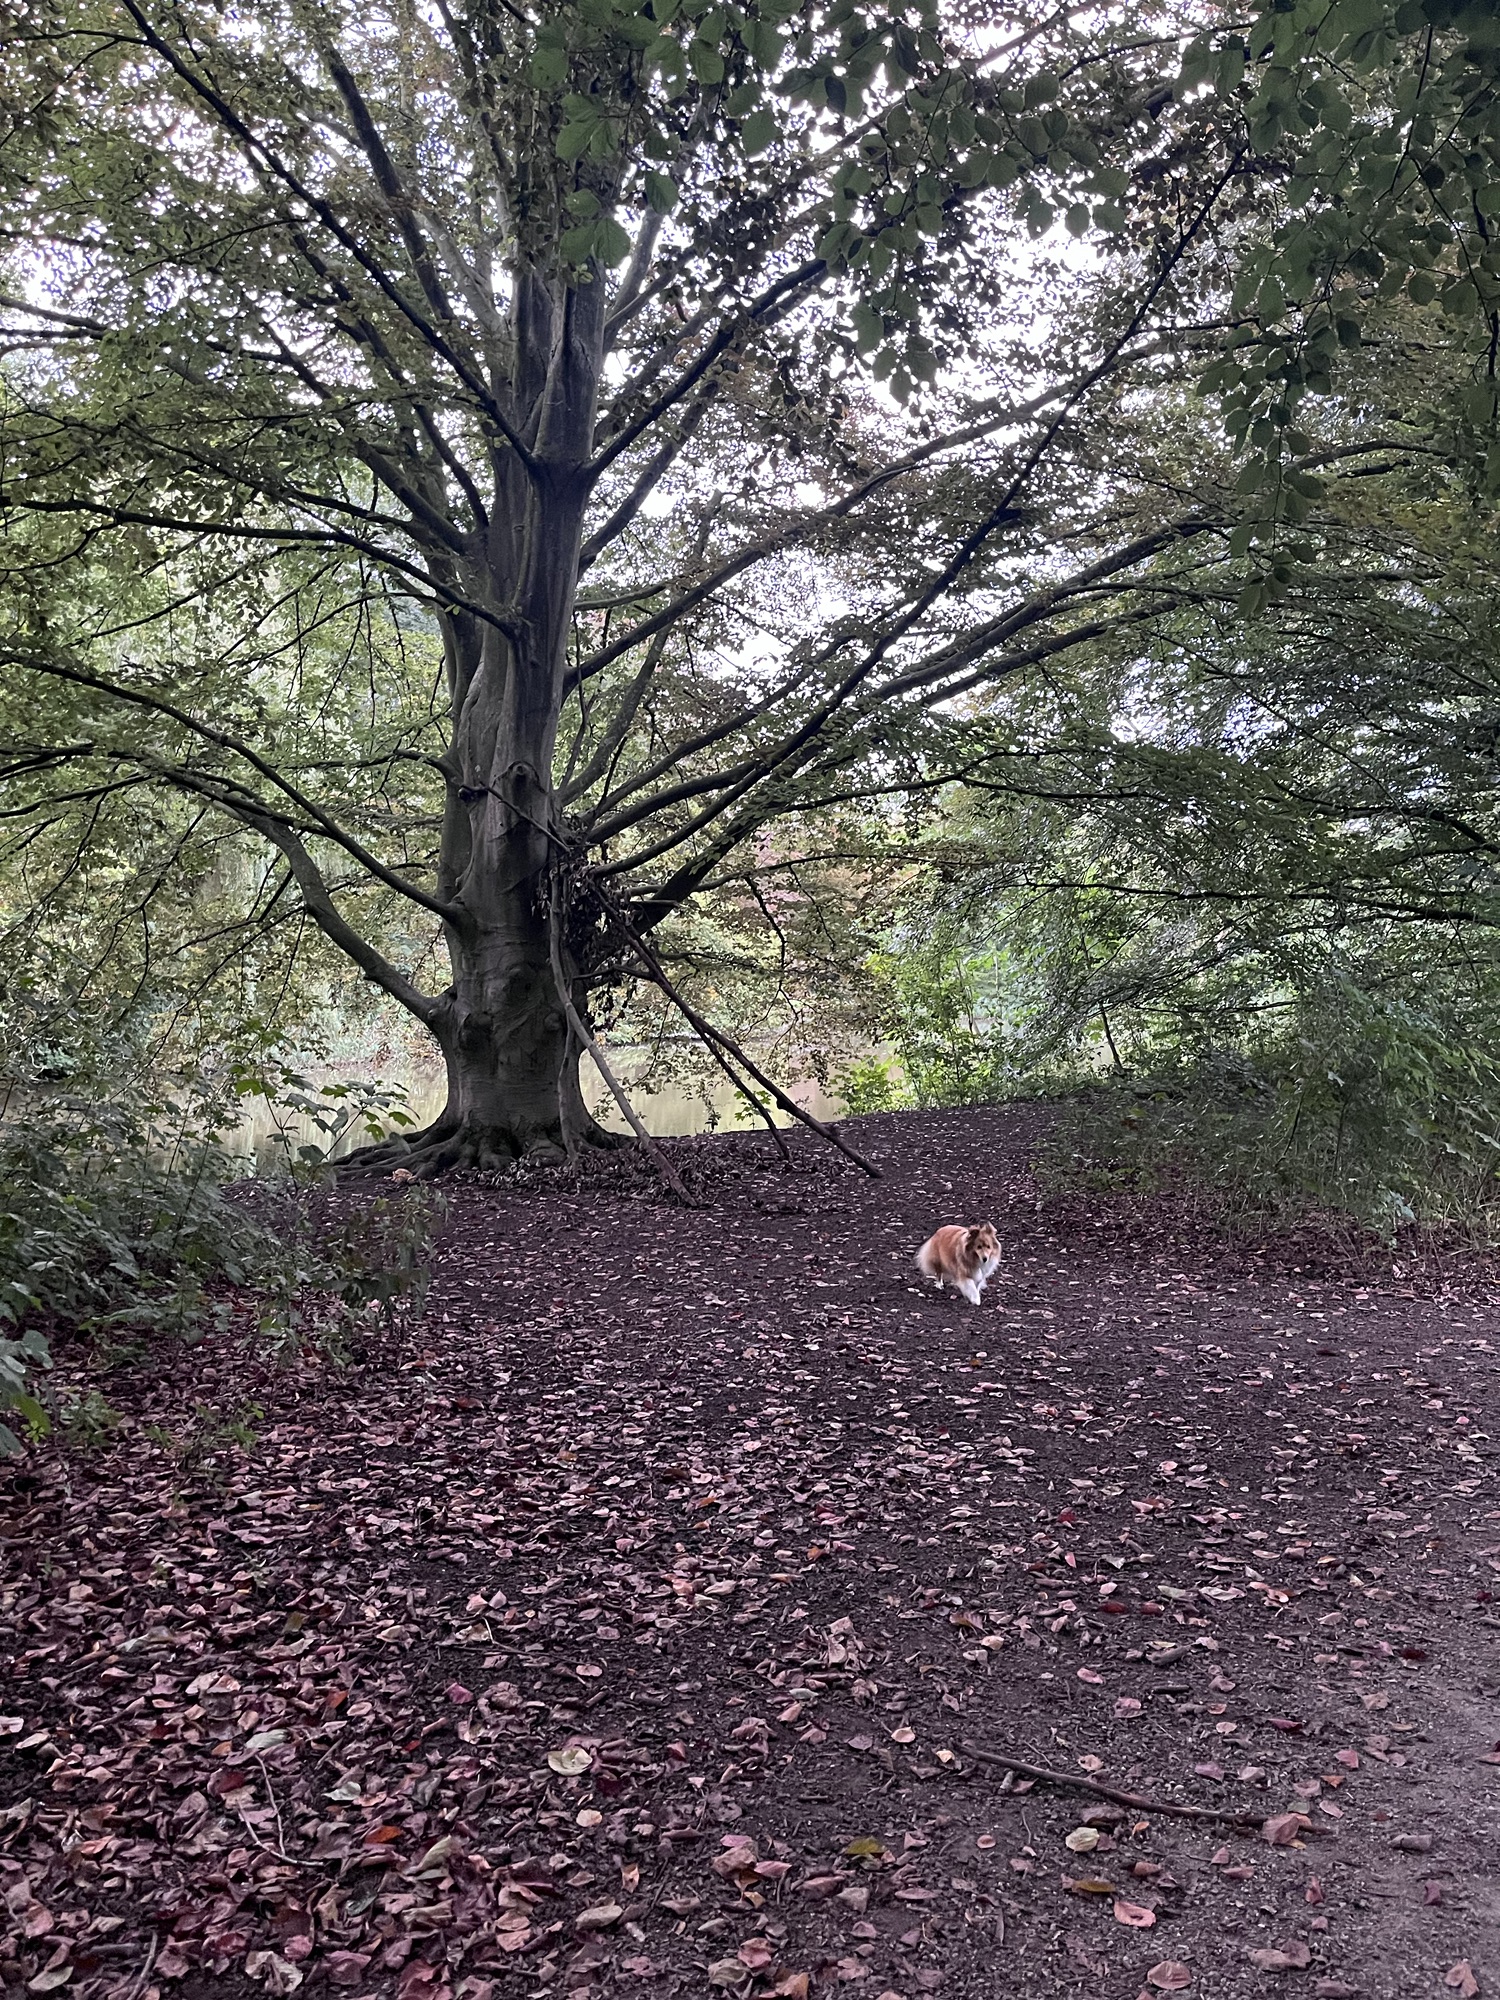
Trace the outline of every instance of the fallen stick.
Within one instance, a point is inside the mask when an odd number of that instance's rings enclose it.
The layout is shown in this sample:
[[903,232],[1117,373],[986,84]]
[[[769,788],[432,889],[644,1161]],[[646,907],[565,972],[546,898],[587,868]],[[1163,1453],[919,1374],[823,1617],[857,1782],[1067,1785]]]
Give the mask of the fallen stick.
[[716,1043],[742,1067],[787,1112],[844,1155],[872,1179],[883,1179],[882,1171],[845,1142],[837,1132],[804,1109],[760,1069],[733,1038],[707,1021],[692,1005],[670,979],[652,947],[630,924],[618,906],[611,901],[603,903],[650,976],[712,1050]]
[[1214,1820],[1222,1823],[1260,1828],[1267,1816],[1262,1813],[1238,1813],[1215,1807],[1186,1805],[1155,1801],[1103,1785],[1089,1778],[1033,1765],[968,1742],[963,1745],[964,1750],[978,1762],[996,1766],[1039,1781],[1061,1787],[1078,1789],[1117,1804],[1150,1813]]
[[570,1030],[591,1058],[622,1114],[634,1132],[662,1180],[687,1209],[695,1209],[699,1206],[642,1122],[572,1000],[562,966],[560,942],[560,920],[561,900],[553,887],[550,956],[556,989]]

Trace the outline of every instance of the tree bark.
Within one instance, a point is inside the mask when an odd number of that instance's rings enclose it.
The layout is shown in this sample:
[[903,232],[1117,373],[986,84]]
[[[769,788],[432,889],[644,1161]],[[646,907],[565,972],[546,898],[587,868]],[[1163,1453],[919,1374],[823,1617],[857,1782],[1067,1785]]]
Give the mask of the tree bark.
[[[467,597],[492,609],[492,621],[456,612],[443,623],[452,730],[443,765],[447,786],[437,894],[454,913],[445,928],[452,983],[431,1026],[446,1057],[449,1096],[443,1115],[406,1149],[414,1171],[435,1175],[458,1165],[503,1163],[525,1155],[559,1160],[576,1141],[613,1144],[584,1108],[578,1076],[579,1045],[569,1026],[553,972],[550,883],[565,841],[552,775],[582,545],[603,350],[605,275],[596,267],[582,283],[519,271],[509,317],[508,367],[491,385],[531,460],[500,439],[491,447],[494,501],[486,544],[463,579]],[[587,1019],[585,982],[562,951],[579,1013]],[[397,1156],[385,1145],[353,1158],[356,1168]]]

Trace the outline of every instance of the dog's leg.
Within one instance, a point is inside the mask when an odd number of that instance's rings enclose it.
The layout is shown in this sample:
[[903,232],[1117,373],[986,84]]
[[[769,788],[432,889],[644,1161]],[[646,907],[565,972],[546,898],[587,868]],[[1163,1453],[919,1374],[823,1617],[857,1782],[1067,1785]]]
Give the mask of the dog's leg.
[[972,1279],[959,1281],[959,1288],[971,1304],[977,1306],[981,1303],[980,1289]]

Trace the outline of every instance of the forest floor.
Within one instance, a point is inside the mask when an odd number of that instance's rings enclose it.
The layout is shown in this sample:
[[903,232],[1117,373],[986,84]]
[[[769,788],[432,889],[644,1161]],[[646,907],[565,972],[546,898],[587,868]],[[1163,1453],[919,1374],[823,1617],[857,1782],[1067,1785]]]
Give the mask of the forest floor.
[[[227,1338],[106,1379],[123,1426],[92,1447],[45,1448],[0,1475],[0,1895],[0,1985],[91,2000],[189,2000],[298,1992],[418,2000],[562,1996],[1067,1997],[1500,1996],[1500,1492],[1494,1481],[1499,1283],[1483,1259],[1358,1250],[1313,1233],[1245,1243],[1170,1198],[1040,1193],[1027,1168],[1040,1114],[1022,1109],[870,1117],[846,1128],[885,1171],[875,1183],[800,1140],[787,1172],[762,1136],[673,1143],[713,1208],[674,1209],[628,1165],[455,1193],[426,1319],[341,1368],[314,1357],[273,1365]],[[917,1287],[911,1253],[940,1220],[996,1220],[1006,1257],[981,1309]],[[1130,1806],[981,1761],[980,1749],[1151,1801]]]

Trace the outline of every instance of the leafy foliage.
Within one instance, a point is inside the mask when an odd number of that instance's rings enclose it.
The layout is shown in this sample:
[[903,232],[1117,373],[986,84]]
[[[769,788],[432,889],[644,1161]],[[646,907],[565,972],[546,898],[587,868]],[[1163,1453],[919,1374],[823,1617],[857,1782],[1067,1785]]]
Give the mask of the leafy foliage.
[[871,955],[864,969],[874,989],[876,1026],[893,1057],[860,1058],[843,1067],[838,1087],[851,1112],[992,1103],[1014,1094],[1019,1080],[1007,1004],[1014,993],[1002,951],[965,949],[952,935],[942,935]]
[[[560,1143],[573,1049],[555,983],[589,994],[641,975],[640,938],[755,864],[766,829],[925,783],[957,753],[946,706],[1070,651],[1099,623],[1150,616],[1171,594],[1161,562],[1227,525],[1195,499],[1135,479],[1110,430],[1118,404],[1202,331],[1215,228],[1246,213],[1218,105],[1172,101],[1181,27],[1170,8],[1147,9],[1148,35],[1037,8],[997,42],[985,11],[920,4],[877,19],[834,0],[719,8],[574,0],[554,8],[362,11],[335,0],[226,18],[213,6],[57,0],[11,41],[12,98],[42,107],[0,156],[12,243],[1,417],[13,499],[4,558],[16,727],[0,780],[56,906],[131,867],[122,828],[149,798],[156,823],[133,901],[167,932],[177,977],[212,973],[213,937],[262,995],[311,929],[439,1039],[454,1086],[452,1113],[419,1142],[420,1171]],[[197,922],[181,884],[226,846],[251,875],[215,921]],[[1107,284],[1038,245],[1058,218],[1109,240]]]
[[1286,995],[1269,1031],[1193,1058],[1184,1052],[1174,1068],[1091,1093],[1059,1134],[1053,1162],[1066,1161],[1070,1177],[1123,1177],[1135,1183],[1190,1180],[1262,1206],[1313,1205],[1352,1215],[1389,1237],[1402,1224],[1449,1217],[1490,1227],[1500,1195],[1500,1066],[1490,1054],[1500,993],[1493,985],[1479,1005],[1449,991],[1428,1007],[1362,986],[1347,975]]
[[[437,1206],[422,1190],[331,1217],[289,1182],[250,1191],[234,1187],[244,1167],[223,1143],[236,1100],[201,1087],[152,1099],[121,1065],[120,1044],[74,1045],[69,1062],[55,1042],[30,1044],[30,1076],[17,1034],[6,1049],[13,1080],[0,1131],[0,1403],[36,1431],[52,1422],[34,1381],[58,1335],[85,1337],[105,1352],[131,1351],[165,1340],[193,1341],[230,1325],[248,1304],[263,1339],[340,1346],[373,1308],[390,1324],[398,1308],[420,1314]],[[6,1428],[0,1450],[16,1449],[16,1435]],[[61,1411],[75,1432],[83,1420]]]

